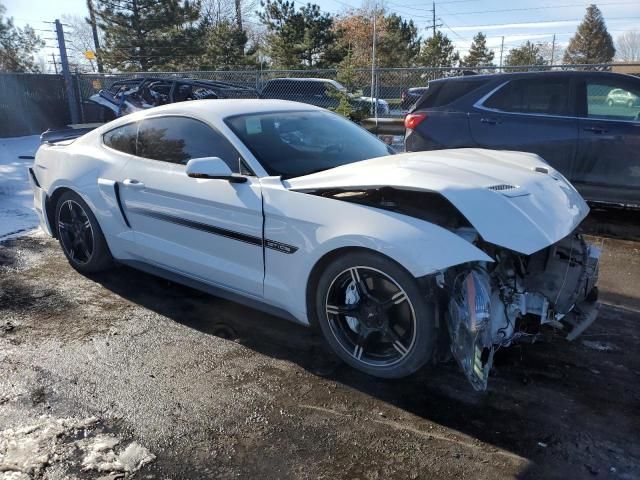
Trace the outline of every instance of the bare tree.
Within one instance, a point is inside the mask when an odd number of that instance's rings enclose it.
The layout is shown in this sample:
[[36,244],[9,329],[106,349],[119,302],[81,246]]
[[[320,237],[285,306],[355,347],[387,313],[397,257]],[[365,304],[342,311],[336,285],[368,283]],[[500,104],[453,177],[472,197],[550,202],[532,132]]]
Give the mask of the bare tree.
[[213,25],[217,25],[222,22],[228,21],[232,21],[240,28],[246,28],[246,20],[254,15],[257,4],[257,0],[203,0],[202,7],[203,16]]
[[71,68],[76,69],[81,72],[98,72],[96,61],[86,58],[85,53],[88,51],[94,51],[95,49],[92,29],[90,24],[82,17],[75,15],[63,15],[62,18],[64,23],[68,25],[65,30],[65,37]]
[[617,51],[616,59],[628,62],[635,62],[640,61],[640,32],[636,31],[628,31],[618,37],[616,42],[617,46],[616,53]]

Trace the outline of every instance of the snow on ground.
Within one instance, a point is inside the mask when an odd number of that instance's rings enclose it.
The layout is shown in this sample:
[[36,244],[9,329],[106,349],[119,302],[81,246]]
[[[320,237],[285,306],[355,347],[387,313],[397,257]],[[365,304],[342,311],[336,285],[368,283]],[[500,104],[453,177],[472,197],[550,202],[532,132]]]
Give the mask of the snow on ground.
[[38,226],[38,220],[33,207],[33,197],[29,182],[27,168],[33,164],[33,158],[18,158],[22,156],[34,156],[39,144],[39,135],[11,138],[0,138],[0,240],[8,238],[33,229]]
[[156,458],[148,450],[136,442],[131,442],[125,447],[120,439],[110,434],[99,433],[99,421],[95,416],[80,420],[70,419],[55,419],[49,416],[42,416],[32,425],[0,431],[0,480],[21,480],[41,477],[45,469],[52,468],[62,474],[59,478],[71,479],[67,469],[77,462],[78,456],[84,471],[133,473]]

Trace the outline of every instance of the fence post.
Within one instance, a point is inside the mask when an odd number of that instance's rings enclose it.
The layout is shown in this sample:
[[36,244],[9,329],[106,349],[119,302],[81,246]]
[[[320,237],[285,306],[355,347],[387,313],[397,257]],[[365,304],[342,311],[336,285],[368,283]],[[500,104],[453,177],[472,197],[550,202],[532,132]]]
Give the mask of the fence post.
[[79,119],[77,105],[77,101],[73,87],[71,74],[69,66],[62,24],[59,19],[55,19],[55,25],[61,61],[62,70],[68,101],[69,108],[71,119],[71,123],[75,124],[79,123]]

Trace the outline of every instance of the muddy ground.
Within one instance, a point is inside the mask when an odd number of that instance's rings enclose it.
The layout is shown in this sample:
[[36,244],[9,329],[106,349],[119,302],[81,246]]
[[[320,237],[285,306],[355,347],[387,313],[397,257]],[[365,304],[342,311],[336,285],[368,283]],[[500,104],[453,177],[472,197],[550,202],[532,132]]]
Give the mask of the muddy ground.
[[[603,302],[599,321],[573,344],[555,337],[546,342],[499,351],[488,393],[474,393],[454,364],[437,365],[401,381],[382,381],[359,373],[334,360],[317,337],[307,329],[232,303],[123,267],[91,278],[82,276],[69,267],[55,240],[35,234],[0,244],[0,479],[89,479],[144,478],[155,479],[248,478],[252,479],[531,478],[640,478],[640,243],[607,237],[591,237],[604,248],[600,286]],[[41,461],[3,473],[2,446],[14,456],[37,448]],[[597,217],[592,222],[594,232],[617,234],[607,230]]]

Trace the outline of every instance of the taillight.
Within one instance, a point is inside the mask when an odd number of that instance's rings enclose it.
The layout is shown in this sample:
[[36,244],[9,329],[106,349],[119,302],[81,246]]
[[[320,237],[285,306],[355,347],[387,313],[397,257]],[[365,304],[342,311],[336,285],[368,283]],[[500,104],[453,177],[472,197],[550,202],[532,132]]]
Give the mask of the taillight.
[[410,129],[415,129],[423,120],[427,118],[427,115],[424,113],[410,113],[405,116],[404,122],[405,128]]

